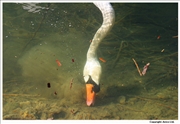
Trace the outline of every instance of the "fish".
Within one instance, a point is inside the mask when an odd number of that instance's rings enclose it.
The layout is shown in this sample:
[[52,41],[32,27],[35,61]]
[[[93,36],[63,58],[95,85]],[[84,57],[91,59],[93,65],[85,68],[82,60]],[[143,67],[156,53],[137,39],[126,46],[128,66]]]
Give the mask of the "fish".
[[62,65],[60,61],[57,59],[56,58],[56,62],[58,66],[61,66]]
[[106,60],[100,57],[99,56],[99,60],[105,63],[106,61]]
[[150,64],[151,63],[147,63],[143,68],[142,75],[145,75],[148,68]]

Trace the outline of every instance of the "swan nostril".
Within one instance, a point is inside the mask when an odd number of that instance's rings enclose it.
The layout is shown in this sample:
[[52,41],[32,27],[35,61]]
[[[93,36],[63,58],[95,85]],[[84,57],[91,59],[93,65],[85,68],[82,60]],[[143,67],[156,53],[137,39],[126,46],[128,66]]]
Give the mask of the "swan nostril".
[[91,93],[93,93],[94,92],[92,87]]

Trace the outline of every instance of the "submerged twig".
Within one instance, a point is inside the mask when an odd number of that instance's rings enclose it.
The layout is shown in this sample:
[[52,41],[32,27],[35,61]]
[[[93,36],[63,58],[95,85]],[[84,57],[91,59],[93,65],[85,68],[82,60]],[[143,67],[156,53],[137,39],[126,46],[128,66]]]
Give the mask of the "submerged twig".
[[142,74],[137,63],[133,57],[132,59],[134,62],[138,71],[140,75],[141,77],[142,75]]
[[178,52],[174,52],[174,53],[163,56],[158,58],[156,56],[154,59],[154,56],[148,57],[146,58],[150,59],[153,58],[152,62],[159,61],[160,59],[164,59],[164,58],[173,56],[177,54],[178,57]]
[[119,59],[121,50],[122,50],[122,48],[124,41],[122,41],[120,45],[120,47],[116,58],[113,64],[113,67],[111,68],[114,68],[116,64]]
[[34,33],[32,37],[27,43],[24,47],[23,50],[24,51],[29,44],[35,37],[43,22],[46,16],[48,11],[49,11],[49,8],[51,4],[48,4],[48,8],[46,12],[41,20],[41,21],[38,27]]

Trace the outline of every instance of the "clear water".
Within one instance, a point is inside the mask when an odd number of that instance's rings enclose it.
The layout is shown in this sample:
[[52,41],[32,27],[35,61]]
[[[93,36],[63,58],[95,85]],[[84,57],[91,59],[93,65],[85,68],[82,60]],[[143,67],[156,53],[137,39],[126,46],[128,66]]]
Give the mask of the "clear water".
[[[41,3],[37,4],[23,3],[3,3],[3,119],[8,120],[45,120],[49,118],[56,120],[92,119],[95,120],[149,120],[153,119],[174,120],[178,120],[178,38],[176,37],[178,33],[178,3],[157,3],[153,4],[147,3],[113,3],[112,5],[115,11],[116,17],[115,25],[109,34],[101,43],[98,50],[98,56],[106,60],[106,63],[101,62],[102,69],[101,86],[101,91],[97,94],[95,105],[91,107],[86,107],[86,95],[85,86],[83,78],[83,70],[86,60],[86,54],[90,44],[90,41],[93,37],[97,29],[101,26],[102,18],[100,11],[92,3]],[[141,71],[146,64],[151,63],[144,76],[140,76],[132,59],[135,59]],[[63,64],[59,67],[56,62],[57,59]],[[46,83],[50,83],[51,87],[49,89]],[[73,79],[72,89],[70,84]]]

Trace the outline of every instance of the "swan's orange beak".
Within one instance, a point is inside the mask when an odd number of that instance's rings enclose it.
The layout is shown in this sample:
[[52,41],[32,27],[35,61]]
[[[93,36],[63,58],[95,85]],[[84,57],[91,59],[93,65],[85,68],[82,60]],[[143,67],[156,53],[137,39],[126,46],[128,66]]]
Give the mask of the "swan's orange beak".
[[93,87],[95,87],[91,84],[86,84],[86,88],[87,98],[86,102],[88,106],[93,105],[95,100],[95,92],[93,91]]

